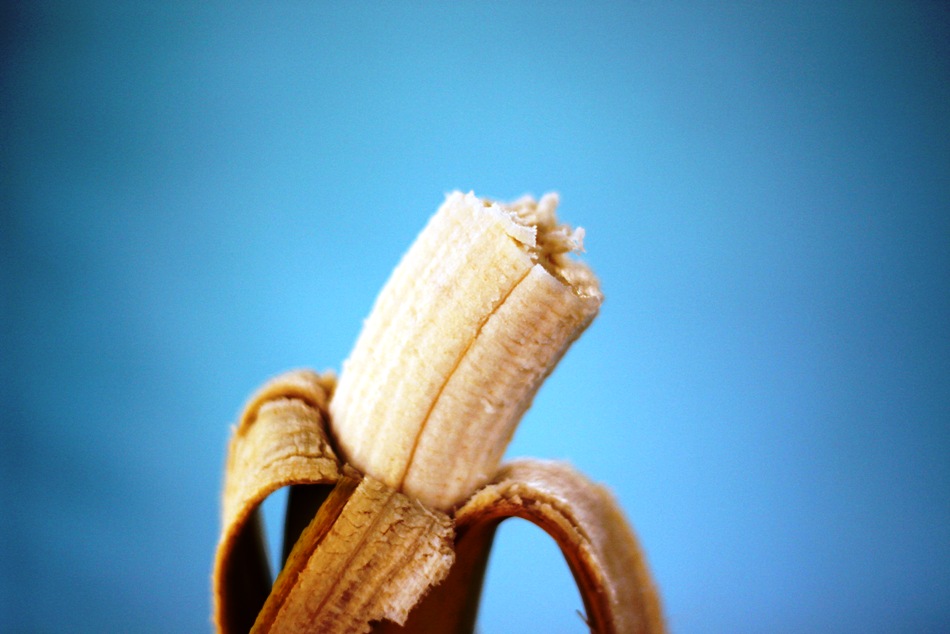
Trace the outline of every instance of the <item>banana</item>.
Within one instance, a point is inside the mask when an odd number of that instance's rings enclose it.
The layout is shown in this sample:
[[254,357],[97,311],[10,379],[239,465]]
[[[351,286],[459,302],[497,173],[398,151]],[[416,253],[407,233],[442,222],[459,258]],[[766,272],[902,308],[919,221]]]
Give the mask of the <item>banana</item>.
[[[498,466],[517,424],[548,374],[597,313],[603,298],[593,272],[569,254],[582,250],[583,232],[557,224],[555,195],[503,204],[454,191],[447,198],[403,258],[378,297],[339,379],[302,370],[284,374],[264,385],[249,401],[232,436],[225,476],[222,529],[213,576],[215,622],[220,632],[473,632],[483,576],[497,524],[509,517],[521,517],[538,525],[556,540],[579,586],[592,632],[662,632],[664,628],[659,599],[635,536],[610,492],[564,464],[529,459]],[[272,584],[264,552],[257,507],[269,493],[290,485],[283,568]]]
[[450,510],[493,476],[516,426],[543,381],[567,349],[597,314],[602,298],[596,279],[587,266],[566,256],[579,249],[582,235],[556,223],[556,195],[544,196],[538,203],[526,198],[509,205],[485,202],[472,195],[454,192],[448,198],[401,261],[381,293],[342,372],[330,409],[334,436],[346,460],[359,469],[437,509]]

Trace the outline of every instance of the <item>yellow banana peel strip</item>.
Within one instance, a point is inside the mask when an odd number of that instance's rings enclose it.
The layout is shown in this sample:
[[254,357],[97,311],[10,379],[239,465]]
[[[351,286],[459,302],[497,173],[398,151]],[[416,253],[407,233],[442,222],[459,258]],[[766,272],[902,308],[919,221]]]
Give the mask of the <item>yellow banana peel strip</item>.
[[226,468],[223,501],[222,532],[215,558],[213,579],[214,619],[219,632],[248,632],[270,592],[271,582],[265,547],[262,539],[258,506],[269,495],[282,487],[294,484],[334,484],[340,477],[340,463],[328,442],[325,431],[326,409],[334,382],[308,371],[296,371],[277,377],[260,388],[247,404],[231,439]]
[[385,620],[403,624],[409,612],[421,599],[430,586],[441,581],[454,561],[452,522],[447,515],[430,510],[414,500],[369,477],[362,478],[353,471],[340,480],[309,526],[301,534],[251,632],[283,632],[360,633],[370,631],[370,621]]
[[522,518],[537,525],[554,538],[561,550],[578,585],[590,631],[600,634],[640,633],[657,634],[664,631],[660,602],[638,542],[616,501],[607,489],[593,482],[567,464],[523,458],[503,466],[491,483],[472,496],[456,513],[456,562],[446,580],[432,591],[412,613],[404,628],[382,623],[373,632],[401,632],[405,634],[433,634],[466,633],[474,631],[482,584],[495,532],[501,521],[514,517]]
[[[455,557],[452,549],[453,529],[450,518],[339,463],[326,437],[326,405],[333,388],[333,380],[300,370],[278,377],[263,386],[248,403],[232,438],[226,471],[222,536],[217,551],[214,570],[214,619],[219,632],[369,632],[371,620],[386,619],[401,623],[423,594],[446,575]],[[267,558],[260,529],[259,504],[271,493],[284,486],[305,484],[333,485],[333,490],[297,540],[272,588]]]

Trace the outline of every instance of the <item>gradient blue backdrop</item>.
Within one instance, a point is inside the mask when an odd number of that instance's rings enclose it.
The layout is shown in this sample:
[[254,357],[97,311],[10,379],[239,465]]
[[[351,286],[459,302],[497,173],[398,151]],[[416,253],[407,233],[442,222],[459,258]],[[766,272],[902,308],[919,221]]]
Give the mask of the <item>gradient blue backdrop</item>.
[[[0,21],[0,207],[2,211],[2,504],[0,531],[0,630],[7,632],[208,632],[209,575],[218,529],[218,499],[228,429],[249,391],[288,367],[339,368],[386,276],[447,191],[458,188],[501,199],[558,190],[564,220],[587,228],[587,259],[601,276],[607,299],[601,315],[545,386],[517,435],[509,454],[567,459],[614,490],[639,531],[673,632],[944,632],[950,629],[950,13],[943,3],[502,3],[485,5],[341,4],[4,4]],[[583,632],[578,594],[555,548],[533,526],[505,524],[489,574],[480,631]]]

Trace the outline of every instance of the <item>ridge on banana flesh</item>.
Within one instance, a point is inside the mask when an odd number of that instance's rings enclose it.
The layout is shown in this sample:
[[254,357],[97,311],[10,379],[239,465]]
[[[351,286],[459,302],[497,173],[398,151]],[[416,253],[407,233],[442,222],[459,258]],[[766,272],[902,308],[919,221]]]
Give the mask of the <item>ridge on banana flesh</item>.
[[330,406],[333,434],[346,462],[437,509],[447,510],[460,503],[493,476],[517,424],[546,376],[598,312],[602,297],[597,280],[588,267],[568,255],[582,249],[582,233],[556,223],[557,195],[549,194],[537,202],[527,197],[509,204],[484,201],[471,194],[450,194],[398,265],[376,301],[342,373]]

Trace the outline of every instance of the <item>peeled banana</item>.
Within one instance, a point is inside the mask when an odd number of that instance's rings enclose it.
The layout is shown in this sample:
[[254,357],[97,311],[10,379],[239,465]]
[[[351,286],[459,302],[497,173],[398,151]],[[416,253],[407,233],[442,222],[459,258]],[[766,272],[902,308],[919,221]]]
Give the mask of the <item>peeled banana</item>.
[[568,347],[596,315],[602,299],[595,277],[585,265],[565,255],[581,248],[581,235],[555,223],[556,196],[548,195],[536,204],[527,198],[510,205],[488,203],[470,194],[452,193],[404,257],[380,295],[344,368],[330,409],[334,434],[346,460],[361,470],[437,509],[451,509],[492,477],[517,424],[541,384]]
[[[505,204],[454,191],[446,199],[394,271],[377,300],[339,379],[298,370],[271,381],[252,398],[232,439],[225,481],[224,525],[214,567],[215,620],[221,632],[471,632],[474,626],[480,589],[495,527],[506,517],[519,516],[536,523],[556,539],[578,583],[593,632],[662,632],[659,600],[634,536],[611,494],[564,464],[526,460],[498,467],[517,424],[545,378],[597,313],[603,297],[593,272],[569,254],[582,250],[583,232],[557,223],[555,194]],[[269,579],[256,517],[256,506],[270,492],[286,485],[315,487],[322,504],[302,530],[286,535],[293,546],[273,586]]]

